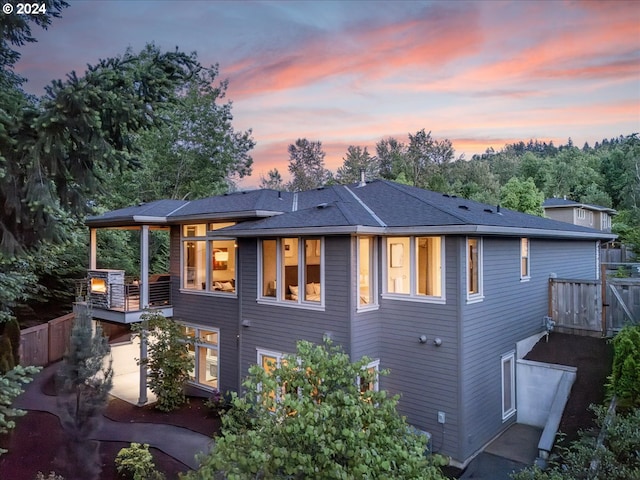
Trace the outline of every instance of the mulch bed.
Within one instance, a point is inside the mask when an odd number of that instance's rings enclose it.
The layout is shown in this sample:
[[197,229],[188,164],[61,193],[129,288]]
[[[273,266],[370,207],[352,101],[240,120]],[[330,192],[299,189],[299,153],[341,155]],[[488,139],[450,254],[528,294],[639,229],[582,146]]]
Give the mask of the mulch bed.
[[[16,419],[16,428],[8,435],[0,435],[0,447],[8,449],[9,453],[0,456],[0,479],[23,480],[33,480],[38,471],[45,473],[54,470],[62,474],[64,467],[56,467],[56,457],[59,457],[59,449],[65,440],[59,421],[55,415],[43,412],[29,411],[26,416]],[[164,413],[151,406],[138,407],[116,398],[111,399],[105,413],[106,417],[119,422],[140,422],[169,424],[186,428],[210,436],[219,431],[220,419],[209,412],[202,398],[189,397],[186,405],[179,409],[170,413]],[[114,463],[115,456],[123,447],[128,447],[129,443],[101,441],[99,448],[102,466],[101,480],[113,480],[119,478]],[[165,474],[168,480],[177,479],[180,472],[186,472],[188,467],[172,457],[159,450],[151,448],[156,468]],[[53,394],[52,384],[48,383],[43,389],[46,394]]]
[[530,360],[577,367],[577,375],[559,427],[560,432],[566,435],[564,444],[577,439],[579,430],[586,430],[595,427],[593,412],[588,407],[592,404],[601,404],[605,402],[606,392],[605,385],[611,372],[613,356],[613,348],[607,339],[559,333],[555,332],[550,334],[548,342],[543,339],[537,343],[524,359]]

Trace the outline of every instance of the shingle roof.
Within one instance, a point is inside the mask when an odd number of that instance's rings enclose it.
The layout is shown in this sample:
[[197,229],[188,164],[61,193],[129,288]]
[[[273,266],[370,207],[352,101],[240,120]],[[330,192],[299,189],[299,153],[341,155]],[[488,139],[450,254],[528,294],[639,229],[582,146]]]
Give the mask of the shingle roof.
[[325,234],[363,231],[394,233],[405,231],[448,232],[506,235],[538,235],[601,238],[614,238],[610,235],[590,228],[526,214],[453,196],[383,180],[376,180],[363,185],[337,185],[296,193],[271,190],[258,190],[229,194],[192,201],[163,200],[146,205],[126,208],[88,219],[88,225],[112,225],[115,221],[139,223],[149,217],[163,217],[162,222],[171,223],[217,219],[235,219],[240,223],[215,232],[243,236],[285,234],[316,231]]
[[608,207],[597,205],[579,202],[562,198],[547,198],[543,203],[543,208],[550,208],[573,207],[580,207],[594,210],[599,211],[604,211],[613,214],[617,214],[616,210]]

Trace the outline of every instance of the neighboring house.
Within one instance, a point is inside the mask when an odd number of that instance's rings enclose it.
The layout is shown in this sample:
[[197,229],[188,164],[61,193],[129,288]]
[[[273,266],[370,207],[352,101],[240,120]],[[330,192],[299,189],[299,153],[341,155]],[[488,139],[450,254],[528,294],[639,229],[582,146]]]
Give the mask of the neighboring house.
[[238,390],[251,364],[266,364],[294,351],[298,339],[320,342],[327,335],[355,359],[371,357],[370,368],[390,369],[390,375],[379,378],[379,388],[401,395],[399,409],[416,428],[431,432],[434,450],[451,457],[455,465],[464,463],[517,419],[515,364],[517,343],[527,339],[531,346],[540,335],[548,308],[548,277],[596,279],[599,275],[598,260],[599,242],[614,237],[598,231],[382,180],[366,183],[328,187],[297,193],[262,190],[236,193],[192,201],[159,201],[110,212],[87,220],[91,235],[91,275],[104,278],[110,271],[96,270],[96,230],[104,227],[141,229],[141,278],[148,278],[148,231],[160,227],[170,231],[170,291],[158,292],[166,284],[156,278],[137,284],[117,279],[122,285],[107,286],[99,277],[95,286],[117,298],[112,306],[93,307],[94,318],[123,323],[139,320],[141,306],[149,305],[180,321],[195,339],[193,383],[203,389]]
[[577,202],[563,198],[549,198],[544,201],[543,206],[546,217],[556,220],[570,223],[577,225],[593,228],[606,232],[611,232],[611,220],[613,216],[617,214],[617,211],[611,208]]

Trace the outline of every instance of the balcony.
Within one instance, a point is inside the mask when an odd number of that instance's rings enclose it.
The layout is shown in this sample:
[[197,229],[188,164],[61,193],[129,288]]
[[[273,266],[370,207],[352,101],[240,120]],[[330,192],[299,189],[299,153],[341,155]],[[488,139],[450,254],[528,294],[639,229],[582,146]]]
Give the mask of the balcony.
[[121,323],[133,323],[139,321],[143,312],[151,310],[156,311],[168,317],[173,316],[173,310],[171,302],[171,283],[169,274],[157,274],[149,276],[147,305],[141,304],[141,294],[144,290],[144,284],[137,280],[126,277],[123,270],[94,269],[88,271],[88,278],[76,281],[76,297],[78,302],[87,304],[91,308],[93,318]]

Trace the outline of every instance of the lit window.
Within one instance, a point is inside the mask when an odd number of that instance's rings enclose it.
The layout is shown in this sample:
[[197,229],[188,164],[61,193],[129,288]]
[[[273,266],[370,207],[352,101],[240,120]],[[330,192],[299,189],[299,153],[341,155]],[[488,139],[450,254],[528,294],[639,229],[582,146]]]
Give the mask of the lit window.
[[322,305],[323,297],[322,286],[323,258],[322,241],[318,238],[303,238],[293,237],[274,240],[262,240],[260,249],[261,285],[259,289],[260,295],[263,299],[271,299],[288,304],[313,305]]
[[219,370],[219,330],[208,328],[204,329],[198,327],[185,325],[183,328],[184,333],[190,338],[192,343],[189,346],[189,353],[194,360],[194,367],[189,373],[190,382],[191,381],[199,385],[211,388],[218,388]]
[[358,237],[358,306],[363,307],[374,304],[376,299],[374,290],[375,286],[374,254],[375,252],[374,243],[374,239],[370,237]]
[[520,245],[521,270],[520,274],[522,280],[530,277],[530,242],[528,238],[521,238]]
[[389,237],[386,241],[386,253],[387,257],[386,266],[386,293],[416,299],[439,301],[444,301],[444,246],[442,237]]
[[478,238],[467,238],[467,296],[468,300],[482,299],[483,282],[482,273],[482,239]]
[[513,415],[516,411],[515,402],[515,355],[513,351],[501,357],[502,390],[502,419],[505,420]]
[[367,376],[360,376],[357,378],[357,382],[360,392],[364,393],[368,391],[376,392],[379,391],[379,360],[375,360],[363,367],[363,370],[367,371]]
[[211,279],[211,291],[233,293],[236,289],[235,285],[236,273],[236,242],[232,239],[214,240],[210,242],[210,248],[212,260]]

